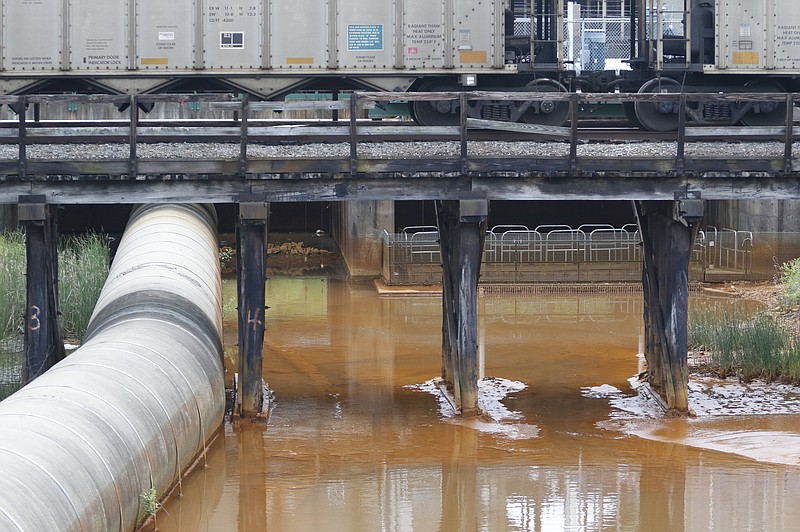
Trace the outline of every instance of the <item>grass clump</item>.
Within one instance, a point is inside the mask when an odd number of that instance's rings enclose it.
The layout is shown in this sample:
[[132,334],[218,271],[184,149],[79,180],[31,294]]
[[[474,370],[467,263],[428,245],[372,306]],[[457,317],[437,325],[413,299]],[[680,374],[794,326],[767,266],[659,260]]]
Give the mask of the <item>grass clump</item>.
[[709,355],[709,369],[722,376],[736,376],[745,382],[759,378],[769,381],[780,381],[800,384],[800,343],[798,339],[797,307],[800,303],[800,258],[786,262],[778,267],[781,290],[780,300],[782,317],[766,312],[747,314],[739,310],[723,310],[718,306],[693,312],[689,321],[689,344],[692,349]]
[[757,379],[800,383],[800,349],[790,328],[776,317],[765,313],[749,315],[739,311],[724,311],[716,307],[694,312],[691,316],[689,330],[689,343],[693,350],[707,352],[710,356],[708,369],[724,377],[735,376],[747,382]]
[[800,257],[787,262],[780,266],[780,280],[783,287],[782,302],[785,306],[793,306],[800,303]]
[[60,310],[62,314],[62,326],[65,334],[70,337],[82,338],[108,273],[110,259],[109,242],[106,236],[94,234],[65,237],[59,244],[59,292]]
[[26,262],[25,245],[25,236],[23,231],[19,230],[0,235],[0,294],[3,294],[3,303],[0,307],[0,341],[13,335],[22,333],[23,317],[24,313],[26,293],[25,266]]
[[[101,289],[107,276],[110,259],[109,243],[106,236],[94,234],[63,237],[58,245],[59,291],[59,310],[62,315],[62,325],[65,335],[75,338],[81,338],[84,334]],[[17,230],[0,234],[0,292],[4,297],[3,303],[0,307],[0,340],[22,334],[26,302],[26,262],[25,235],[23,231]]]
[[[94,234],[60,238],[58,247],[59,289],[59,303],[60,321],[64,336],[78,340],[82,339],[102,287],[107,276],[110,259],[109,243],[106,237]],[[26,306],[26,256],[25,233],[21,229],[0,234],[0,292],[4,298],[0,308],[0,400],[17,391],[22,383],[24,314]]]

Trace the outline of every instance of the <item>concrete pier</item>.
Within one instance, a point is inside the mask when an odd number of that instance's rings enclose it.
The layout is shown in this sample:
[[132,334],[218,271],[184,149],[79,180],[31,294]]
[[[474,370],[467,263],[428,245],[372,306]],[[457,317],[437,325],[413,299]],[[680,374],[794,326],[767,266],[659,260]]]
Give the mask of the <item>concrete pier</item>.
[[333,235],[337,242],[351,278],[372,278],[380,275],[383,243],[382,234],[384,230],[391,234],[395,231],[394,222],[394,201],[349,201],[334,203],[333,226]]

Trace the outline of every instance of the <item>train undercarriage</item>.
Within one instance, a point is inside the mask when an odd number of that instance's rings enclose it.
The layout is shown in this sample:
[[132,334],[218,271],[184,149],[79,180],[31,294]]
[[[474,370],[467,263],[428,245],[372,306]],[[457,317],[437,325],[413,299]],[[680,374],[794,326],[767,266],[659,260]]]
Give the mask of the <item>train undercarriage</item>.
[[[707,78],[695,83],[691,76],[685,81],[666,76],[653,77],[639,83],[627,81],[617,75],[611,85],[616,88],[627,85],[633,89],[622,92],[643,93],[684,93],[689,95],[685,110],[685,119],[688,124],[698,126],[768,126],[785,124],[787,116],[786,102],[772,101],[754,101],[744,96],[742,100],[728,99],[724,101],[693,98],[691,94],[781,94],[796,90],[796,80],[784,77],[751,79]],[[470,118],[551,126],[562,126],[568,123],[571,115],[570,102],[544,98],[531,101],[471,101],[466,115]],[[534,79],[522,86],[496,85],[488,84],[475,87],[465,87],[451,79],[426,80],[413,89],[420,92],[456,92],[466,90],[537,92],[548,94],[574,92],[577,84],[576,76],[557,79],[545,77]],[[679,122],[679,105],[675,102],[622,102],[624,115],[630,123],[646,130],[664,132],[677,130]],[[409,101],[409,113],[415,122],[422,125],[454,125],[460,123],[460,100],[453,99],[434,101]],[[605,73],[605,79],[612,79],[613,73]],[[710,85],[709,81],[720,83]]]
[[[691,94],[748,94],[800,92],[800,58],[794,59],[798,67],[778,55],[800,53],[786,43],[793,42],[791,35],[775,35],[776,45],[759,41],[760,26],[753,27],[760,10],[777,17],[780,9],[788,17],[799,16],[794,2],[776,2],[774,7],[756,2],[746,9],[726,0],[709,1],[687,0],[612,2],[605,0],[566,2],[562,0],[522,0],[509,2],[505,22],[505,46],[507,63],[515,65],[520,73],[514,76],[489,76],[475,87],[481,90],[500,91],[609,93],[684,93],[689,95],[684,117],[688,124],[707,126],[764,126],[784,124],[787,118],[787,103],[776,100],[765,101],[693,98]],[[474,102],[467,113],[468,117],[553,126],[566,124],[570,116],[569,102],[546,99],[532,102]],[[679,105],[673,101],[623,103],[624,114],[631,123],[647,130],[660,131],[677,130]],[[411,114],[418,123],[431,125],[456,124],[460,111],[458,101],[423,102],[411,103]],[[457,91],[470,89],[459,84],[458,78],[419,81],[411,90]],[[779,29],[766,28],[764,40]],[[720,45],[733,51],[721,53]],[[769,59],[771,49],[776,57]]]

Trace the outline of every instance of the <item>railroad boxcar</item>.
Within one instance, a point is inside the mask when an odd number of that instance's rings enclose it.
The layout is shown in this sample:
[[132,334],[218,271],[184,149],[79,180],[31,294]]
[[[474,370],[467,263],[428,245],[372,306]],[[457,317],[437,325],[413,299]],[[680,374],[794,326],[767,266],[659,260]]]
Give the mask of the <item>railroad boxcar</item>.
[[[455,91],[467,88],[552,92],[580,90],[586,92],[779,92],[800,90],[800,4],[795,0],[578,0],[386,0],[173,0],[2,0],[0,94],[83,92],[133,93],[221,91],[247,93],[258,99],[273,99],[301,89],[417,91]],[[701,124],[774,124],[786,118],[785,103],[718,103],[690,105],[686,119]],[[505,102],[478,102],[467,112],[475,117],[558,125],[569,119],[569,104],[555,101]],[[647,129],[670,130],[678,125],[676,105],[644,103],[626,105],[626,115]],[[458,120],[458,101],[412,102],[410,113],[421,124],[446,124]]]
[[104,0],[2,0],[2,93],[15,93],[48,80],[56,88],[71,79],[117,92],[143,92],[161,90],[180,83],[188,86],[205,78],[264,97],[293,90],[316,78],[330,76],[352,80],[352,84],[383,89],[407,89],[419,76],[442,71],[458,75],[486,72],[513,74],[515,69],[507,67],[504,54],[504,4],[502,0],[399,0],[384,2],[369,0],[225,0]]

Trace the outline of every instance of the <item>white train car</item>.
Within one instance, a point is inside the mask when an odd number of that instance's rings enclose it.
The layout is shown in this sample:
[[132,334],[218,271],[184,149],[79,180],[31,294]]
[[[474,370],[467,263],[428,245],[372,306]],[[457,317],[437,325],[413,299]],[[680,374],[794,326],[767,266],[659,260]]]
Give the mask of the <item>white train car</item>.
[[[407,0],[27,0],[0,0],[3,21],[0,27],[0,94],[84,92],[128,93],[225,91],[247,93],[261,99],[273,99],[301,89],[417,91],[456,91],[465,86],[493,90],[613,92],[769,92],[800,91],[800,2],[794,0]],[[776,124],[786,119],[785,104],[772,102],[760,104],[728,102],[691,106],[686,119],[697,124]],[[467,111],[471,117],[560,125],[569,118],[569,106],[556,99],[549,102],[478,102]],[[643,102],[624,106],[629,119],[648,129],[667,131],[678,127],[677,106]],[[417,122],[428,125],[457,123],[459,102],[413,102],[410,112]],[[605,59],[593,56],[614,48],[619,67],[607,71]],[[584,26],[584,16],[598,16],[603,18],[592,27]],[[578,72],[574,57],[590,58]],[[527,34],[514,35],[516,26],[524,27]]]
[[222,78],[251,92],[265,96],[301,84],[303,79],[316,76],[346,76],[376,89],[405,89],[421,75],[445,71],[454,74],[483,73],[513,73],[515,68],[505,64],[504,35],[504,0],[173,0],[2,0],[2,56],[0,60],[0,94],[24,91],[31,83],[55,77],[62,79],[87,79],[114,92],[128,93],[152,91],[179,78],[203,76]]
[[725,0],[718,0],[715,21],[715,32],[717,41],[715,66],[706,69],[707,72],[732,73],[759,73],[780,72],[800,75],[800,3],[796,0],[761,0],[757,1]]

